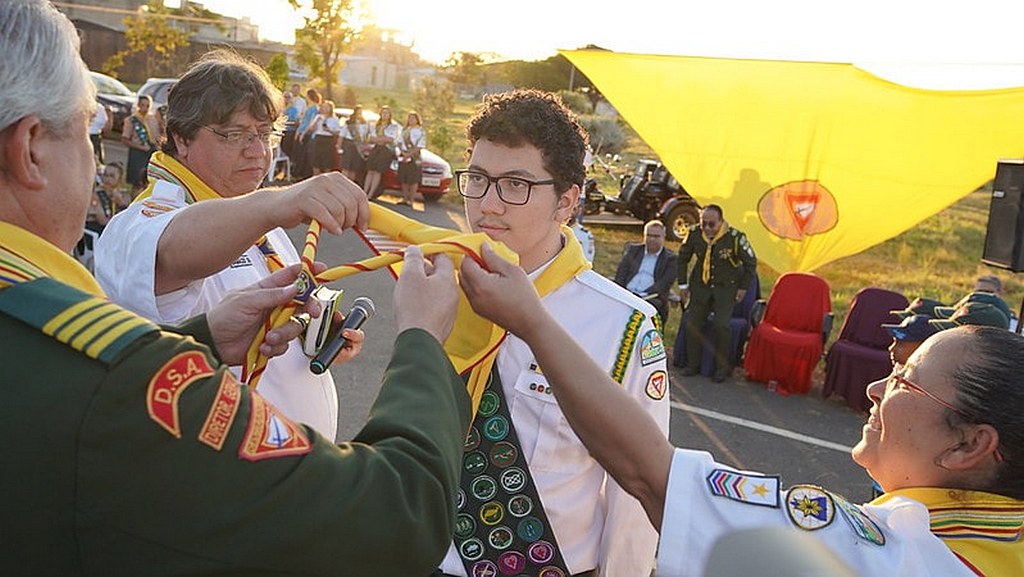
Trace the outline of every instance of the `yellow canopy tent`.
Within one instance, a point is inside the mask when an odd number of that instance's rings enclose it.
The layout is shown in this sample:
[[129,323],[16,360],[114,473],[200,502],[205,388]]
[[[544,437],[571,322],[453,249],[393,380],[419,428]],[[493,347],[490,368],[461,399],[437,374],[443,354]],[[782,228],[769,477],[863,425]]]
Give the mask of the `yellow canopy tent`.
[[1024,89],[941,91],[911,88],[888,82],[850,64],[748,60],[627,54],[595,50],[561,51],[591,81],[649,145],[697,201],[722,205],[727,221],[746,232],[761,261],[778,271],[811,271],[831,261],[857,253],[901,233],[976,189],[993,176],[998,159],[1024,157]]

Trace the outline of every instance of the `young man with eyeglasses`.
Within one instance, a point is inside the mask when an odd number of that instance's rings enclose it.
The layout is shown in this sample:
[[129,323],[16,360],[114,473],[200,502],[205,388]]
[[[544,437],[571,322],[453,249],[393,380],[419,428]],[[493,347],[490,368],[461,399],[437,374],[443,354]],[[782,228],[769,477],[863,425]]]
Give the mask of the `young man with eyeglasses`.
[[[489,387],[468,436],[454,542],[436,575],[528,574],[533,575],[650,575],[658,540],[639,503],[610,478],[573,434],[528,344],[510,333],[499,347]],[[653,306],[591,270],[573,233],[565,225],[576,209],[585,175],[583,164],[587,138],[577,119],[556,96],[531,89],[488,96],[467,126],[469,165],[457,174],[457,187],[465,202],[468,226],[513,249],[540,293],[546,309],[656,422],[666,437],[669,417],[665,354]]]
[[[294,185],[274,190],[257,190],[268,171],[272,150],[279,138],[274,128],[282,105],[281,95],[261,68],[229,51],[213,51],[194,64],[169,92],[166,143],[150,162],[148,186],[130,207],[110,221],[96,250],[96,276],[113,301],[139,314],[164,323],[174,323],[206,311],[231,291],[269,276],[277,267],[299,262],[298,254],[284,230],[311,219],[319,220],[327,232],[338,234],[350,227],[366,228],[369,208],[362,189],[338,173],[323,174]],[[329,371],[317,376],[308,370],[308,360],[295,340],[285,354],[270,361],[258,390],[291,419],[309,424],[328,439],[336,438],[338,421],[337,393]]]
[[[700,369],[703,328],[710,312],[714,312],[714,346],[716,368],[711,380],[722,383],[732,372],[732,361],[728,354],[731,337],[729,322],[735,303],[742,300],[756,273],[756,256],[744,233],[726,223],[721,207],[711,204],[702,209],[699,223],[688,228],[687,235],[678,254],[678,270],[681,298],[687,309],[684,315],[684,329],[686,333],[686,357],[682,372],[684,376],[697,375]],[[693,268],[689,270],[689,262],[696,256]]]

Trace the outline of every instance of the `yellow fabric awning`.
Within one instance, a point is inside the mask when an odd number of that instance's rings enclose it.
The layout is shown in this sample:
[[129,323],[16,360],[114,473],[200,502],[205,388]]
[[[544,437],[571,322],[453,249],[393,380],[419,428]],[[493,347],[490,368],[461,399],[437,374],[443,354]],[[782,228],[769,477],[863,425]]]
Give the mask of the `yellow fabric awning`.
[[897,235],[962,198],[993,177],[998,159],[1024,157],[1024,88],[968,91],[938,91],[904,87],[879,78],[849,64],[773,61],[625,54],[594,50],[561,51],[600,90],[700,204],[721,204],[728,222],[746,232],[760,260],[778,271],[811,271],[831,261],[857,253]]

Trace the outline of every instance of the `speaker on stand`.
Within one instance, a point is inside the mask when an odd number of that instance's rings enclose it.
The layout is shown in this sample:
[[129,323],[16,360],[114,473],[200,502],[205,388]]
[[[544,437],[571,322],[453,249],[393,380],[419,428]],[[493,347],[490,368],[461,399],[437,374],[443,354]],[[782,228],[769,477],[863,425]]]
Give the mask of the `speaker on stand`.
[[[1015,273],[1024,271],[1024,159],[1008,159],[998,161],[991,199],[982,262],[997,267],[1009,270]],[[1024,301],[1023,299],[1017,319],[1024,319]],[[1021,334],[1023,322],[1018,322],[1016,333]]]

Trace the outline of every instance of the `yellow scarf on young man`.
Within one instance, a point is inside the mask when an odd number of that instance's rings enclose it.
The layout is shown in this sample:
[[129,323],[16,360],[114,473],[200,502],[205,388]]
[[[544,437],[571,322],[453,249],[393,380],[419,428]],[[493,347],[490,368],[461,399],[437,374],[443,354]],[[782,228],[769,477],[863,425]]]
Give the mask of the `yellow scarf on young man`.
[[962,561],[973,571],[980,575],[996,576],[1024,574],[1024,501],[991,493],[943,488],[914,488],[897,490],[883,495],[871,502],[877,504],[897,496],[904,496],[924,504],[929,510],[931,531]]
[[[469,234],[424,224],[375,204],[371,204],[368,236],[378,234],[400,245],[417,244],[425,255],[444,253],[452,257],[457,271],[463,257],[468,256],[483,264],[480,252],[482,244],[488,242],[503,258],[518,263],[518,256],[501,243],[492,241],[482,233]],[[460,293],[455,325],[443,346],[456,371],[466,379],[474,416],[499,348],[507,333],[474,312],[464,294]],[[590,266],[570,229],[563,227],[564,247],[533,283],[542,297],[553,291]],[[359,273],[387,267],[397,277],[404,257],[404,249],[396,248],[361,261],[334,267],[316,276],[316,283],[328,283]],[[311,266],[315,256],[319,225],[313,221],[308,232],[302,260],[304,267]],[[258,347],[263,338],[261,334],[253,343],[247,364],[257,377],[266,364],[258,356]],[[297,303],[275,312],[269,325],[270,329],[286,322]],[[374,244],[367,239],[368,244],[376,251]]]
[[706,285],[710,282],[710,275],[713,246],[715,242],[723,238],[728,231],[729,227],[727,223],[723,221],[716,235],[712,238],[708,238],[702,227],[701,234],[703,239],[707,244],[706,250],[702,265],[702,283]]
[[0,222],[0,288],[45,277],[49,277],[100,298],[106,298],[103,290],[87,269],[76,260],[49,242],[30,232],[10,223]]

